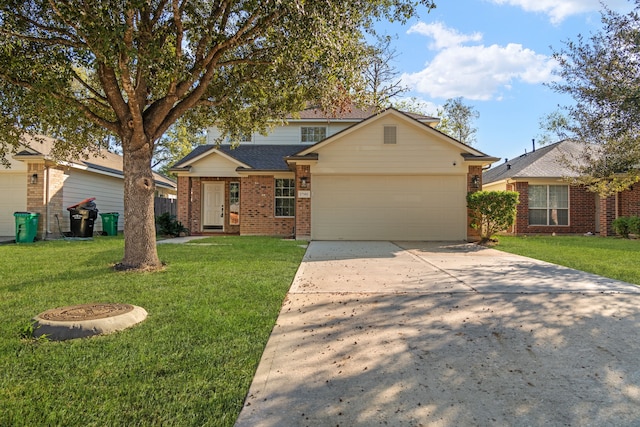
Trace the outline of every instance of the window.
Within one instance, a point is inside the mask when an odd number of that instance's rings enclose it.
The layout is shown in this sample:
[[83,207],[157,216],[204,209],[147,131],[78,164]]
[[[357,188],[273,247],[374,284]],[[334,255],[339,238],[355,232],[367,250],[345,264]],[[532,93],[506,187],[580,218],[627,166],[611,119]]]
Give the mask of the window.
[[275,179],[275,217],[293,217],[295,213],[295,179]]
[[396,144],[397,141],[396,136],[396,126],[384,126],[384,144]]
[[326,138],[326,127],[301,127],[301,143],[315,143],[320,141]]
[[240,202],[240,182],[231,182],[230,185],[229,203],[230,209],[229,208],[230,213],[229,224],[232,225],[236,225],[240,224],[239,204]]
[[568,199],[569,188],[565,185],[531,185],[528,190],[529,200],[529,225],[549,225],[553,226],[560,225],[569,225],[568,204]]

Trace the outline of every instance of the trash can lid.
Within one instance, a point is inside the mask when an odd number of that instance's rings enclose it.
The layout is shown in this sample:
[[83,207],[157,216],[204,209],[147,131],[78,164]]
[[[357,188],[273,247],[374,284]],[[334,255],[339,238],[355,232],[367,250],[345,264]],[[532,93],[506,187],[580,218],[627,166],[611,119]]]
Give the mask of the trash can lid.
[[14,216],[36,216],[40,215],[39,213],[35,212],[14,212]]
[[78,203],[74,205],[67,207],[67,210],[69,210],[77,208],[77,207],[93,201],[97,198],[93,197],[91,198],[89,198],[85,199]]

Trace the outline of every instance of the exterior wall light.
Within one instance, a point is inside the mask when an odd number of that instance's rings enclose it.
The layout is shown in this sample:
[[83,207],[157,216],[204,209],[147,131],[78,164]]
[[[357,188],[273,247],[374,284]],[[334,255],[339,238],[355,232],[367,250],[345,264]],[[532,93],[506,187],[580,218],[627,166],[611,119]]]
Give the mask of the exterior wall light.
[[35,173],[31,175],[30,179],[30,183],[33,184],[37,184],[38,182],[38,175]]
[[480,179],[479,175],[473,175],[471,180],[471,184],[472,188],[477,189],[479,188],[480,183]]
[[308,178],[306,177],[301,177],[300,180],[300,187],[302,188],[306,188],[308,184]]

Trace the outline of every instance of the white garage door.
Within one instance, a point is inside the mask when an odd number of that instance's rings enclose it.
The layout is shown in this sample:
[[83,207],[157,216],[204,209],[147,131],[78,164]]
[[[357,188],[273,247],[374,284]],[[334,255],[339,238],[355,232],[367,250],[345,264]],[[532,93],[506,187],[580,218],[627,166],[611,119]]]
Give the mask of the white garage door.
[[15,236],[15,221],[14,212],[19,211],[25,211],[27,206],[27,199],[26,195],[27,189],[27,179],[25,173],[2,173],[0,176],[0,187],[1,191],[0,204],[0,236]]
[[464,176],[315,176],[312,185],[312,239],[320,240],[466,240],[466,184]]

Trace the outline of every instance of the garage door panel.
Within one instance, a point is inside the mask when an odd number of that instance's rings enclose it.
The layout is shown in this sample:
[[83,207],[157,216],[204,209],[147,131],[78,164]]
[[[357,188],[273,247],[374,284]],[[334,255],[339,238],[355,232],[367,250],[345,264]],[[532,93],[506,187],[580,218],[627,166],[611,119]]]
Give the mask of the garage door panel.
[[320,240],[462,240],[466,237],[466,223],[465,178],[461,176],[447,177],[384,176],[338,177],[314,177],[312,201],[312,238]]
[[14,212],[19,211],[25,211],[27,206],[27,199],[26,195],[27,185],[26,173],[4,173],[0,175],[0,187],[2,190],[2,197],[0,197],[0,236],[11,236],[15,235],[15,221]]

